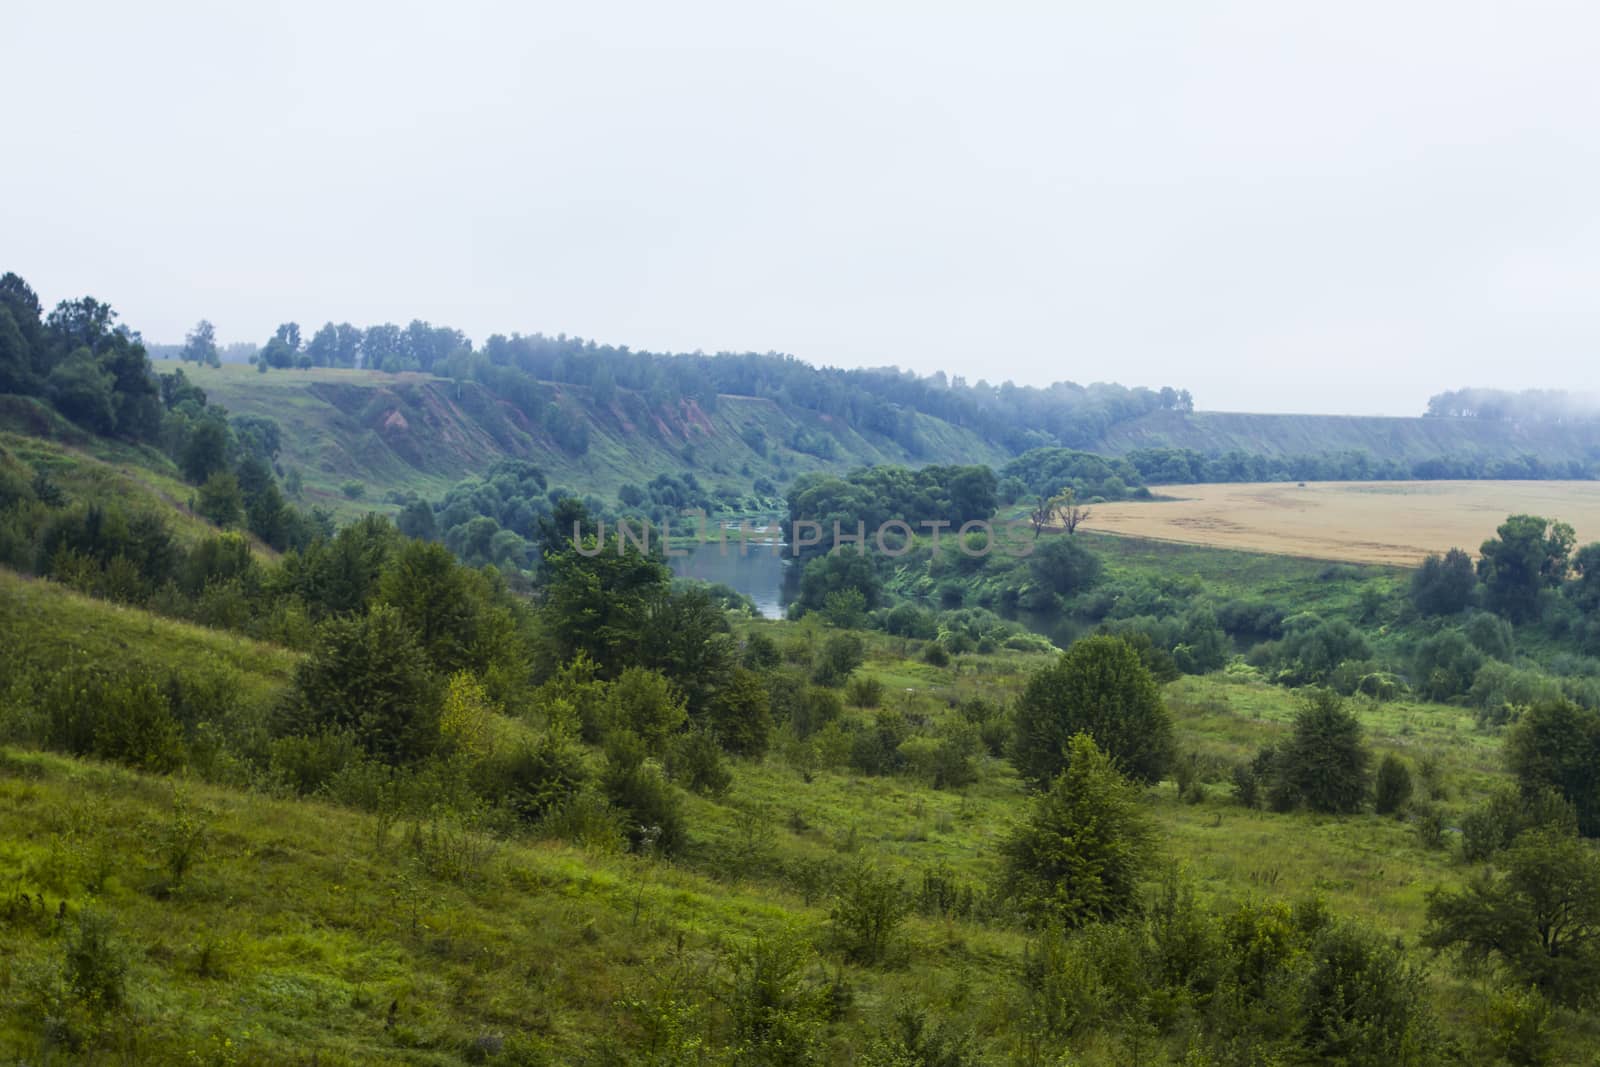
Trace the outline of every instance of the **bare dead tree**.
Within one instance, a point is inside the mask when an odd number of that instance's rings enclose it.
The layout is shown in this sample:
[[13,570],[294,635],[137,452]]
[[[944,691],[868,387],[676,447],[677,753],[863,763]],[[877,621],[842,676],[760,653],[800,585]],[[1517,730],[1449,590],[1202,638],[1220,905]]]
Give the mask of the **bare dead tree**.
[[1029,515],[1036,539],[1045,527],[1059,514],[1064,528],[1069,534],[1074,533],[1077,527],[1091,516],[1091,509],[1077,504],[1074,489],[1068,488],[1053,496],[1040,495],[1037,505],[1031,510]]

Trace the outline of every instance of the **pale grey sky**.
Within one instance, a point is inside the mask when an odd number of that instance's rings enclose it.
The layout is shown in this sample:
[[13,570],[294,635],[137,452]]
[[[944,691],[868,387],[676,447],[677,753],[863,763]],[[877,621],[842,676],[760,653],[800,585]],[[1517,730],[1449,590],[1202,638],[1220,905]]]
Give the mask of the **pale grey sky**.
[[0,90],[9,104],[0,170],[0,267],[24,274],[47,302],[90,292],[153,340],[176,340],[203,315],[225,340],[264,340],[277,322],[432,320],[468,332],[569,332],[638,348],[782,350],[819,364],[900,366],[1036,384],[1062,378],[1190,387],[1203,408],[1417,414],[1431,392],[1464,385],[1590,387],[1600,342],[1600,8],[1584,3],[859,3],[66,3],[9,4],[0,23]]

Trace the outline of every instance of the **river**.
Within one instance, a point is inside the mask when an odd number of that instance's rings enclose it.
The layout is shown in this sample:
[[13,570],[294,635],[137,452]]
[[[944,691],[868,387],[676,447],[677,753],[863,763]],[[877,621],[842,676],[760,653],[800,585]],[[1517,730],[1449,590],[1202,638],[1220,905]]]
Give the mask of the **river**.
[[668,561],[674,573],[679,576],[728,586],[750,599],[763,618],[785,618],[785,610],[794,593],[792,586],[786,589],[785,579],[792,565],[782,541],[749,539],[742,548],[735,527],[723,543],[711,542],[684,549],[686,556],[672,555]]

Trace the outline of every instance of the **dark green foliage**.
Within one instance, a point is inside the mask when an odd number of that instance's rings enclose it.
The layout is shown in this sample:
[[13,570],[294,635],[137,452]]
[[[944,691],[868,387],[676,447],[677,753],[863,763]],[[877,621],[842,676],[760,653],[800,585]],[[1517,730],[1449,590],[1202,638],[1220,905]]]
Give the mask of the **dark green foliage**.
[[1505,749],[1507,764],[1525,795],[1553,788],[1574,807],[1580,832],[1586,836],[1600,836],[1600,711],[1584,709],[1564,700],[1540,701],[1527,709],[1506,737]]
[[1028,559],[1029,572],[1035,582],[1059,596],[1070,596],[1092,588],[1099,579],[1102,568],[1098,558],[1073,537],[1052,536],[1042,539]]
[[1412,796],[1413,788],[1411,773],[1405,762],[1392,753],[1388,753],[1380,763],[1375,782],[1375,810],[1379,815],[1398,814],[1402,812]]
[[852,739],[850,761],[852,768],[864,774],[882,775],[895,773],[904,766],[904,759],[899,748],[911,734],[910,726],[900,712],[884,709],[875,714],[871,725],[857,732]]
[[349,731],[364,750],[390,764],[412,763],[434,753],[439,740],[440,685],[414,635],[395,608],[377,604],[365,617],[334,618],[320,625],[314,650],[297,669],[293,689],[278,718],[279,734],[313,734],[328,731]]
[[810,946],[796,934],[760,935],[733,947],[726,958],[728,973],[726,997],[732,1025],[731,1050],[737,1062],[758,1065],[802,1065],[816,1061],[827,1011],[825,990],[807,977],[806,972],[815,955]]
[[1572,570],[1577,576],[1577,580],[1568,586],[1569,595],[1581,611],[1592,613],[1600,612],[1600,542],[1586,544],[1573,555]]
[[1275,746],[1268,745],[1263,747],[1250,761],[1236,764],[1231,773],[1232,788],[1235,796],[1245,807],[1258,808],[1272,799],[1272,791],[1275,780],[1274,770],[1277,751]]
[[1469,810],[1461,818],[1462,858],[1469,862],[1486,862],[1511,845],[1525,831],[1542,828],[1568,835],[1578,832],[1576,815],[1570,803],[1555,788],[1545,788],[1520,794],[1506,788],[1494,790],[1485,802]]
[[788,721],[798,736],[803,739],[811,736],[828,724],[839,719],[843,713],[843,704],[836,693],[825,688],[806,684],[804,680],[790,675],[775,679],[771,691],[773,717],[779,721]]
[[1413,575],[1410,588],[1410,597],[1418,612],[1426,616],[1451,615],[1463,611],[1470,605],[1477,586],[1477,576],[1471,555],[1459,548],[1452,548],[1442,557],[1436,554],[1428,555],[1422,565]]
[[1306,696],[1296,717],[1292,737],[1279,749],[1273,761],[1274,780],[1284,791],[1312,810],[1325,813],[1351,813],[1361,811],[1369,793],[1370,754],[1363,741],[1360,723],[1334,692],[1319,689]]
[[158,680],[142,670],[72,666],[52,674],[39,689],[37,701],[45,733],[40,740],[49,747],[76,755],[94,755],[158,774],[174,771],[185,761],[184,733]]
[[1426,978],[1424,972],[1406,961],[1398,943],[1352,925],[1333,925],[1320,935],[1313,946],[1313,963],[1305,981],[1302,1006],[1301,1044],[1318,1062],[1383,1067],[1424,1062],[1435,1053],[1439,1037],[1436,1024],[1426,1003]]
[[653,671],[629,667],[608,686],[605,698],[604,717],[608,730],[623,730],[638,738],[652,754],[665,753],[668,738],[682,727],[688,716],[681,693],[667,678]]
[[1464,694],[1471,688],[1475,676],[1485,658],[1459,629],[1444,630],[1420,643],[1414,658],[1414,687],[1428,699],[1443,702]]
[[548,657],[552,663],[565,663],[581,652],[600,665],[603,674],[610,677],[635,661],[635,655],[646,638],[646,623],[651,603],[670,588],[670,571],[660,559],[644,555],[631,546],[622,546],[613,538],[602,545],[594,545],[585,551],[600,551],[588,557],[569,544],[547,555],[548,580],[541,610],[546,638],[551,646]]
[[743,667],[733,667],[726,679],[711,695],[705,709],[704,720],[724,749],[737,755],[758,756],[764,754],[768,746],[772,725],[769,693],[761,674]]
[[846,699],[852,706],[864,709],[877,707],[882,703],[885,691],[883,683],[875,678],[857,677],[851,679],[846,687]]
[[599,784],[607,799],[623,814],[625,835],[633,851],[671,855],[682,849],[686,839],[684,819],[679,795],[657,767],[646,762],[646,746],[636,736],[624,731],[617,731],[608,737],[605,746],[605,765]]
[[860,637],[849,633],[835,633],[828,636],[819,652],[813,670],[812,679],[816,684],[832,687],[841,686],[864,661],[864,646]]
[[795,605],[798,612],[826,610],[830,596],[851,592],[859,594],[863,611],[879,607],[883,595],[881,581],[871,557],[848,548],[816,558],[805,564]]
[[1088,733],[1119,768],[1137,782],[1160,781],[1171,759],[1171,724],[1157,689],[1135,650],[1119,638],[1096,636],[1076,642],[1056,663],[1034,675],[1015,705],[1013,759],[1021,775],[1040,788],[1052,782],[1066,762],[1067,741],[1080,732]]
[[1004,892],[1030,921],[1040,926],[1056,923],[1072,926],[1126,915],[1138,909],[1138,888],[1154,859],[1154,834],[1149,818],[1140,808],[1136,788],[1122,776],[1086,733],[1078,733],[1068,741],[1068,764],[1044,794],[1034,800],[1028,820],[1014,830],[1002,845]]
[[[995,473],[989,467],[932,465],[913,470],[904,467],[885,465],[857,470],[843,477],[819,473],[802,475],[791,484],[787,493],[791,531],[803,523],[815,523],[821,532],[820,552],[832,547],[836,524],[841,537],[857,535],[863,528],[869,546],[885,523],[896,521],[908,524],[914,532],[926,533],[923,523],[938,523],[951,535],[965,522],[988,519],[997,506]],[[894,534],[902,537],[905,531],[896,529]],[[885,544],[894,547],[885,533]]]
[[1517,515],[1509,517],[1497,530],[1498,537],[1483,542],[1477,567],[1490,609],[1516,622],[1525,622],[1537,616],[1541,591],[1559,586],[1568,573],[1570,552],[1576,537],[1571,526],[1532,515]]
[[973,1067],[981,1061],[975,1047],[972,1033],[946,1018],[931,1018],[927,1011],[910,1002],[902,1002],[895,1009],[877,1039],[870,1044],[859,1062],[865,1067]]
[[1284,621],[1284,636],[1280,641],[1259,647],[1258,652],[1265,653],[1278,669],[1276,680],[1289,685],[1323,684],[1341,664],[1351,660],[1368,660],[1371,656],[1370,647],[1360,632],[1345,619],[1325,620],[1311,613],[1302,613]]
[[1428,895],[1428,925],[1422,943],[1435,948],[1457,947],[1472,958],[1493,958],[1507,966],[1522,981],[1533,984],[1553,999],[1571,1003],[1586,995],[1600,978],[1600,856],[1575,836],[1544,828],[1523,834],[1504,854],[1499,874],[1486,871],[1457,892],[1437,888]]
[[704,730],[693,730],[677,736],[668,747],[665,768],[668,777],[691,792],[712,797],[725,796],[732,784],[732,775],[726,766],[722,756],[722,750],[713,736]]
[[196,511],[215,525],[226,528],[237,525],[244,516],[244,504],[237,477],[229,471],[215,471],[209,475],[200,488],[196,505]]
[[504,755],[497,754],[485,769],[481,789],[485,796],[528,823],[535,823],[579,793],[590,780],[582,748],[558,732],[548,730],[536,740],[519,745]]
[[1019,480],[1024,490],[1032,495],[1049,497],[1070,489],[1079,502],[1089,502],[1099,499],[1115,501],[1130,495],[1130,490],[1142,486],[1144,481],[1138,470],[1126,459],[1112,458],[1066,448],[1036,448],[1028,451],[1007,463],[1000,471],[1002,478]]
[[206,418],[201,420],[192,428],[179,456],[180,466],[186,478],[193,484],[202,485],[213,475],[226,469],[228,461],[228,428],[221,418]]

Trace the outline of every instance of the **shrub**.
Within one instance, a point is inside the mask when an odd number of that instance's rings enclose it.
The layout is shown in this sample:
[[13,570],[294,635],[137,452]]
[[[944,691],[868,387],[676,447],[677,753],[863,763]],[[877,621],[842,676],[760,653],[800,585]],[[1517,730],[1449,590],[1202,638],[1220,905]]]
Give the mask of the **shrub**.
[[1381,815],[1400,813],[1410,799],[1413,791],[1412,777],[1406,764],[1395,753],[1385,754],[1378,771],[1375,786],[1375,811]]
[[623,814],[629,847],[637,852],[657,850],[666,855],[675,854],[685,842],[685,827],[679,795],[656,767],[646,764],[644,743],[634,735],[620,731],[607,738],[605,749],[606,763],[600,786],[610,802]]
[[922,650],[922,658],[927,664],[937,667],[947,667],[950,662],[950,656],[943,645],[936,641],[929,641]]
[[846,700],[853,706],[864,709],[878,707],[882,702],[885,690],[883,683],[876,678],[859,677],[851,679],[846,687]]
[[836,633],[828,637],[818,654],[811,679],[817,684],[832,687],[842,685],[853,671],[864,663],[864,644],[858,636],[848,633]]
[[669,747],[665,768],[669,779],[678,782],[693,793],[720,798],[727,793],[732,784],[732,775],[725,765],[721,749],[714,738],[706,731],[694,730],[676,737]]
[[808,944],[797,935],[785,932],[774,935],[760,935],[731,949],[725,958],[728,974],[725,997],[732,1026],[732,1054],[735,1061],[777,1065],[811,1063],[817,1057],[825,1016],[825,992],[807,979],[804,972],[815,955]]
[[1418,1064],[1431,1060],[1438,1039],[1436,1022],[1428,1006],[1425,973],[1406,961],[1397,944],[1370,931],[1344,924],[1331,927],[1318,937],[1311,953],[1312,965],[1305,984],[1301,1042],[1320,1062],[1397,1065]]
[[607,688],[605,717],[610,728],[630,731],[644,741],[650,751],[657,753],[664,751],[666,739],[687,721],[687,709],[681,693],[667,678],[651,670],[629,667]]
[[521,744],[507,754],[494,756],[484,770],[480,790],[488,798],[525,822],[537,822],[574,798],[587,784],[589,777],[582,749],[558,731],[547,731],[535,740]]
[[1117,637],[1097,636],[1078,641],[1052,665],[1033,675],[1016,704],[1013,758],[1021,775],[1038,787],[1046,787],[1063,768],[1068,739],[1085,732],[1132,780],[1153,783],[1164,775],[1172,755],[1171,724],[1155,684],[1133,648]]
[[1411,600],[1419,612],[1426,616],[1456,614],[1469,606],[1477,586],[1477,578],[1472,557],[1461,548],[1452,548],[1445,556],[1429,555],[1413,576],[1410,591]]
[[1579,831],[1587,836],[1600,836],[1600,712],[1584,709],[1563,700],[1539,702],[1528,709],[1507,736],[1505,749],[1507,764],[1526,794],[1549,788],[1559,791],[1576,810]]
[[1072,927],[1093,920],[1114,919],[1137,909],[1139,885],[1154,857],[1153,830],[1139,804],[1136,788],[1119,774],[1112,763],[1087,734],[1081,732],[1069,739],[1067,765],[1046,793],[1036,799],[1027,820],[1012,831],[1000,847],[1004,861],[1003,886],[1020,910],[1039,926],[1056,921]]
[[1369,791],[1368,767],[1371,757],[1362,740],[1360,723],[1337,695],[1327,690],[1316,690],[1305,698],[1295,720],[1292,738],[1278,751],[1274,763],[1275,782],[1290,796],[1317,812],[1348,813],[1361,810]]
[[835,937],[841,949],[850,960],[867,965],[878,963],[889,953],[895,933],[910,909],[911,901],[898,878],[891,874],[881,872],[864,858],[845,868],[834,883],[829,913]]
[[94,1010],[114,1011],[123,1004],[125,993],[125,978],[128,965],[126,953],[116,938],[111,921],[98,913],[85,911],[78,914],[72,931],[65,941],[62,974],[68,990],[76,1000]]
[[347,731],[364,750],[390,764],[413,763],[433,753],[439,745],[440,689],[414,636],[394,609],[379,603],[365,616],[331,619],[320,625],[315,649],[297,668],[293,689],[278,718],[277,733],[311,735],[330,730]]
[[769,744],[772,727],[771,700],[768,688],[761,675],[742,667],[734,667],[724,685],[720,685],[711,693],[706,705],[706,720],[722,747],[733,753],[749,756],[759,756],[765,753]]

